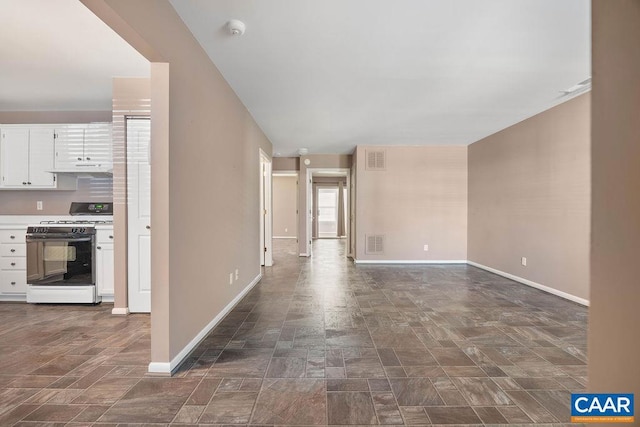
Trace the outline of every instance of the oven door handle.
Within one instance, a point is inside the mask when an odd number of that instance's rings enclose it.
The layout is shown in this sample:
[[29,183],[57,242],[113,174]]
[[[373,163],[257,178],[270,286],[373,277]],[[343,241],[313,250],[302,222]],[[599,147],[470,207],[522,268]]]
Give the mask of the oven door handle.
[[45,237],[36,237],[26,236],[26,243],[33,242],[90,242],[93,240],[93,236],[76,238],[72,238],[61,236],[54,236],[50,235]]

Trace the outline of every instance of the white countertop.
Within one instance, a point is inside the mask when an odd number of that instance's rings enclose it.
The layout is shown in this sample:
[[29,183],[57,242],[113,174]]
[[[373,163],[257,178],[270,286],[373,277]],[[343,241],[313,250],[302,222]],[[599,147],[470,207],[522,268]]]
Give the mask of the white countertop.
[[[83,220],[112,220],[112,216],[88,215],[79,216],[61,215],[0,215],[0,230],[5,229],[25,228],[29,225],[35,225],[40,224],[41,221],[76,220],[82,219]],[[113,224],[100,224],[95,226],[97,228],[108,229],[113,228]]]

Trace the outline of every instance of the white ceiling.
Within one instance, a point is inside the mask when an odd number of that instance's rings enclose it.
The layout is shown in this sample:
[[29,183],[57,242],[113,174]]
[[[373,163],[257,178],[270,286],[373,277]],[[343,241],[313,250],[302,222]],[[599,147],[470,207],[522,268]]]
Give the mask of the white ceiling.
[[[564,101],[561,92],[590,76],[590,0],[194,0],[169,0],[275,146],[274,153],[294,156],[301,147],[309,148],[309,153],[350,153],[356,144],[407,145],[440,144],[469,144]],[[242,37],[232,37],[225,30],[225,23],[232,18],[243,20],[248,28]]]
[[112,110],[112,77],[149,77],[149,63],[78,0],[0,0],[0,15],[3,19],[0,28],[0,111],[91,110]]
[[[170,0],[274,145],[274,154],[297,155],[298,148],[308,148],[310,153],[350,153],[356,144],[412,145],[435,144],[469,144],[568,99],[561,92],[590,76],[590,0]],[[0,0],[0,40],[0,111],[41,110],[110,110],[112,77],[148,77],[149,63],[77,0]],[[242,19],[248,27],[244,36],[232,37],[225,30],[225,23],[231,18]]]

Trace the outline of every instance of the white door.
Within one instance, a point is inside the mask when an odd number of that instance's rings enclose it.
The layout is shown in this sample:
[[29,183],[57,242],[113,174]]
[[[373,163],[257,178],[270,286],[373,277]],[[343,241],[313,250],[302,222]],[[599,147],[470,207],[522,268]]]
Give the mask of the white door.
[[150,238],[150,130],[150,118],[127,118],[126,123],[128,206],[128,303],[130,312],[150,312],[151,306],[150,253],[151,249]]
[[2,185],[8,187],[26,187],[28,180],[29,146],[29,128],[18,128],[16,129],[2,129],[1,152],[0,157],[2,161],[1,170],[2,168]]
[[317,238],[333,238],[338,237],[338,187],[331,187],[329,188],[317,187],[317,206],[316,210]]
[[54,168],[54,130],[43,128],[33,128],[30,130],[29,143],[29,185],[33,187],[55,187],[54,173],[47,172]]

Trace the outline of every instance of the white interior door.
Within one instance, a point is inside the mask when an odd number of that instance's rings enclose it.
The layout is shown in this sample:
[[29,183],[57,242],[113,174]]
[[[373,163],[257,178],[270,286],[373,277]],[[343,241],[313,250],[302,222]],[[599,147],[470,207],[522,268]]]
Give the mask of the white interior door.
[[130,312],[150,312],[151,306],[151,282],[150,277],[151,261],[150,198],[151,194],[150,181],[150,118],[129,117],[126,121],[127,169],[128,195],[128,303]]

